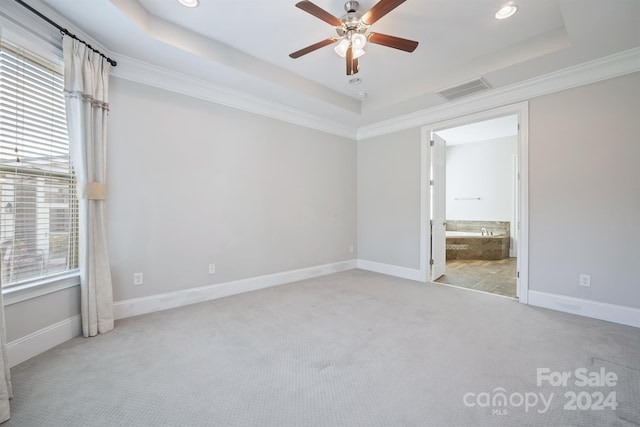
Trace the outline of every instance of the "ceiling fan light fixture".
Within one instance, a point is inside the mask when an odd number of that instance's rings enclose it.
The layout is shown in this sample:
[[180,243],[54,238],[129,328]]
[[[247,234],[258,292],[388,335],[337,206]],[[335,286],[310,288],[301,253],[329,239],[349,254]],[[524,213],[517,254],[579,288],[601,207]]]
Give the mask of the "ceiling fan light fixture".
[[362,56],[366,53],[363,49],[354,47],[353,50],[353,59],[358,58]]
[[365,35],[360,33],[355,33],[357,34],[352,35],[351,39],[354,49],[361,49],[366,45],[367,39]]
[[199,0],[178,0],[179,3],[186,7],[193,8],[197,7],[199,4]]
[[510,3],[504,6],[495,13],[495,18],[499,20],[506,19],[514,15],[518,10],[518,9],[517,5]]
[[350,44],[350,40],[347,38],[342,38],[335,47],[334,49],[337,54],[342,57],[346,56],[347,49],[349,48]]

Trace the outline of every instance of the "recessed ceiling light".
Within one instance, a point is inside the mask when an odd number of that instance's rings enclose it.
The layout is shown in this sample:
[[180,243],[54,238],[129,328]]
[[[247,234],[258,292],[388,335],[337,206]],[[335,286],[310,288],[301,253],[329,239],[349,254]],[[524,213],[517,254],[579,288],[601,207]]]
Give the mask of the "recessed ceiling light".
[[181,4],[186,7],[194,8],[198,6],[199,4],[199,0],[178,0],[180,4]]
[[361,83],[362,83],[362,81],[361,79],[356,77],[349,80],[348,83],[353,85],[357,85]]
[[359,92],[358,95],[361,99],[367,98],[368,96],[369,95],[365,92]]
[[507,4],[495,13],[495,18],[500,20],[508,18],[512,16],[517,12],[518,8],[515,4]]

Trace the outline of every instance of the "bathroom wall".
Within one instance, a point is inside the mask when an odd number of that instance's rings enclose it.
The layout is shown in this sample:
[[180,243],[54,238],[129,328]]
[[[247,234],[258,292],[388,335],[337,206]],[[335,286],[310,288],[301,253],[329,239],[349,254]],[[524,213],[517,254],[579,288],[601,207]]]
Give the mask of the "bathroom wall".
[[[497,139],[488,140],[471,143],[448,146],[446,152],[446,214],[447,220],[470,220],[509,221],[513,220],[514,196],[514,157],[517,153],[517,136],[510,136]],[[460,199],[480,198],[480,200],[462,200]]]

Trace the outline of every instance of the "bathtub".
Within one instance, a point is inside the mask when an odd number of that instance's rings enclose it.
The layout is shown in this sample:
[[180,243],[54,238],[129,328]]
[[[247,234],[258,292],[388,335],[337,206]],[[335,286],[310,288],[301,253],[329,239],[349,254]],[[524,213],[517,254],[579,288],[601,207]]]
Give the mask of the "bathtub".
[[457,259],[497,260],[509,257],[510,238],[507,234],[484,235],[480,232],[458,231],[452,231],[446,230],[446,260]]
[[475,236],[478,237],[482,237],[482,233],[481,232],[477,232],[457,231],[448,231],[447,229],[446,233],[446,237],[471,237]]

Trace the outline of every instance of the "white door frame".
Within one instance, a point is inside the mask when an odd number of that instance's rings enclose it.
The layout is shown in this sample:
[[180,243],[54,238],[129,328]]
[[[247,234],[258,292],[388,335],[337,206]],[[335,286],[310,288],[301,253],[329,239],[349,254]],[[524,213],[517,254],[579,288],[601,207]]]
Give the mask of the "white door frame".
[[423,282],[427,282],[429,275],[429,266],[428,261],[431,257],[429,245],[430,235],[429,225],[430,209],[430,190],[429,186],[430,158],[430,131],[436,131],[514,114],[518,116],[519,129],[518,136],[518,159],[519,173],[518,190],[519,224],[516,224],[517,230],[517,269],[518,273],[517,286],[517,292],[521,303],[528,304],[528,266],[529,256],[528,252],[529,220],[528,192],[529,182],[528,157],[529,153],[528,144],[528,102],[518,103],[442,121],[430,123],[422,127],[421,136],[421,207],[420,266],[420,277]]
[[432,282],[445,274],[446,268],[446,171],[445,163],[446,159],[446,141],[436,133],[432,133],[430,138],[433,143],[431,147],[431,179],[433,180],[430,187],[431,194],[430,201],[431,221],[430,258],[431,260],[429,277]]

